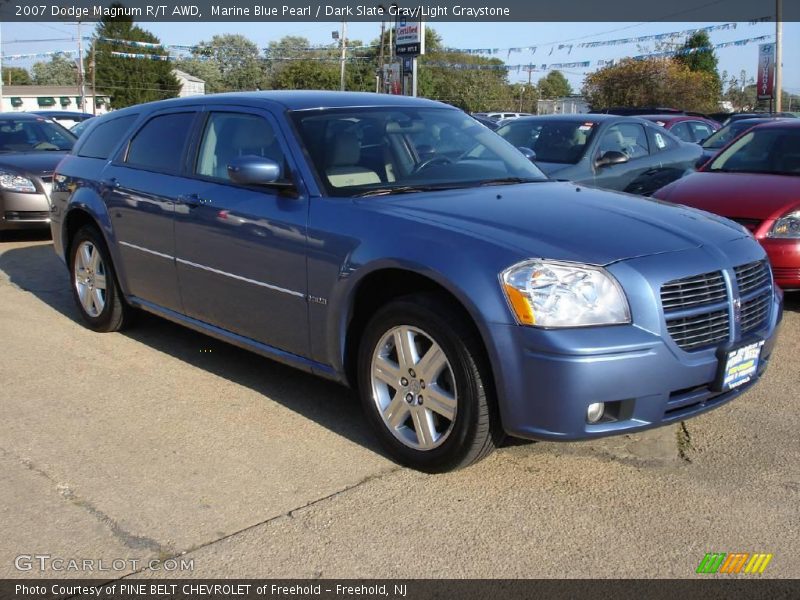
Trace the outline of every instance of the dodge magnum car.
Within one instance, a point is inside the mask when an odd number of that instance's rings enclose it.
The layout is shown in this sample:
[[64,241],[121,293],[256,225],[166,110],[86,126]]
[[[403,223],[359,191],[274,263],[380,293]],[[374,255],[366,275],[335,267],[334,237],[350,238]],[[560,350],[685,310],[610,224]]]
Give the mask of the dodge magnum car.
[[625,433],[673,423],[727,403],[755,385],[769,363],[783,304],[763,249],[741,225],[697,210],[551,180],[512,145],[457,109],[432,101],[374,94],[287,91],[226,94],[171,100],[127,108],[94,119],[56,172],[52,200],[53,247],[67,265],[77,306],[88,327],[103,333],[123,329],[134,309],[145,310],[220,339],[357,389],[367,416],[392,458],[421,470],[440,471],[466,466],[488,454],[507,435],[546,440],[575,440]]

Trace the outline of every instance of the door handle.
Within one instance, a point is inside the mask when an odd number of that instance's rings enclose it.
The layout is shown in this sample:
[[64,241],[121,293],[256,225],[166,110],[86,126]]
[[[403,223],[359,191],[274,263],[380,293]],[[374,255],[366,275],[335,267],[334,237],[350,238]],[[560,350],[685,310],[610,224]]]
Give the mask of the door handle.
[[111,178],[102,179],[100,182],[102,186],[112,188],[116,188],[120,187],[117,177],[109,177]]
[[178,202],[187,206],[191,209],[199,207],[200,205],[204,203],[198,194],[190,194],[186,195],[181,195],[177,197]]

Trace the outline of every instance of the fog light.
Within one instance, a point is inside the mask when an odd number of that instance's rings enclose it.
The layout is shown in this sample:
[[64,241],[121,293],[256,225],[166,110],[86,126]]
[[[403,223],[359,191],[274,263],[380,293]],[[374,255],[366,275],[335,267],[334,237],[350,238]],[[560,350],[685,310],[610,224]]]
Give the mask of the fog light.
[[603,417],[605,408],[605,404],[601,402],[599,403],[594,403],[589,405],[587,411],[587,421],[590,423],[597,423]]

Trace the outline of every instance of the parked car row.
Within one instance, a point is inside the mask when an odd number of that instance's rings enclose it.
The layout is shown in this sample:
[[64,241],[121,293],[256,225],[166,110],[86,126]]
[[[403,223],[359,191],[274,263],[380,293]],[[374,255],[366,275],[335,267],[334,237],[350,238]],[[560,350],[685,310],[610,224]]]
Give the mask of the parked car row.
[[[357,389],[368,419],[385,448],[397,461],[430,472],[463,467],[486,456],[506,434],[533,439],[576,440],[631,432],[681,421],[731,401],[756,384],[769,364],[782,311],[782,295],[767,259],[798,242],[798,215],[776,204],[753,228],[691,208],[610,189],[689,198],[705,176],[712,188],[727,175],[787,188],[782,197],[790,204],[800,162],[796,132],[777,123],[759,126],[736,139],[696,175],[690,175],[703,150],[645,119],[610,115],[521,116],[501,124],[496,134],[459,110],[437,102],[388,95],[317,92],[257,92],[185,98],[134,106],[92,119],[79,139],[42,117],[0,117],[0,147],[27,160],[37,153],[59,159],[49,191],[40,167],[10,166],[0,182],[47,201],[54,249],[67,268],[76,305],[87,327],[103,333],[128,326],[133,309],[145,310],[246,349]],[[781,240],[780,250],[765,250],[766,239]]]

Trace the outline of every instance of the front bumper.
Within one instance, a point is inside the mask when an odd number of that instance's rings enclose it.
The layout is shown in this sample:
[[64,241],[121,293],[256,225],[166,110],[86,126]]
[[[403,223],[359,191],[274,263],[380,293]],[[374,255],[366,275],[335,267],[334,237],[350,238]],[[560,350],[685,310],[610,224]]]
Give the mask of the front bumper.
[[[505,431],[512,436],[534,439],[570,441],[633,432],[676,422],[720,406],[744,393],[758,381],[769,364],[783,310],[783,293],[774,285],[769,313],[761,325],[745,334],[740,333],[738,324],[732,326],[729,340],[714,346],[688,351],[681,349],[670,337],[660,305],[659,290],[663,282],[720,268],[720,264],[700,248],[687,251],[629,260],[609,267],[628,293],[633,320],[631,325],[550,330],[504,324],[491,324],[492,351],[501,415]],[[719,366],[717,351],[720,346],[738,347],[751,340],[764,340],[757,375],[748,383],[727,392],[714,392]],[[737,243],[739,258],[733,258],[730,267],[763,259],[763,252],[751,241]],[[600,422],[591,425],[586,418],[588,405],[599,402],[606,403],[609,414]],[[682,274],[676,264],[685,266]]]
[[50,223],[50,206],[46,193],[22,193],[3,190],[0,194],[0,230],[47,229]]
[[768,238],[764,238],[759,240],[767,253],[772,267],[776,284],[786,290],[800,290],[800,240]]

